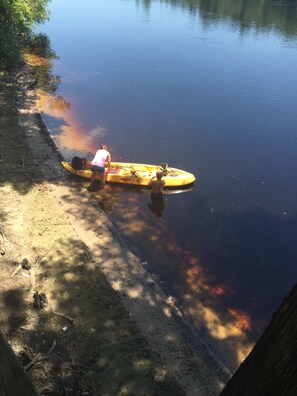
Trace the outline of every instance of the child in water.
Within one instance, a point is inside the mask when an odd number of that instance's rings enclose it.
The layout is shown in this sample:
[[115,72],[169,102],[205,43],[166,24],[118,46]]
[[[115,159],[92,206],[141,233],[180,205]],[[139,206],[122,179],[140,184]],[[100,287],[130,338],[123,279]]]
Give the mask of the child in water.
[[151,189],[151,204],[148,205],[152,212],[156,214],[157,217],[162,217],[162,211],[163,213],[165,207],[164,203],[163,194],[163,188],[165,184],[165,180],[162,180],[163,175],[163,171],[157,171],[155,176],[152,177],[148,184]]

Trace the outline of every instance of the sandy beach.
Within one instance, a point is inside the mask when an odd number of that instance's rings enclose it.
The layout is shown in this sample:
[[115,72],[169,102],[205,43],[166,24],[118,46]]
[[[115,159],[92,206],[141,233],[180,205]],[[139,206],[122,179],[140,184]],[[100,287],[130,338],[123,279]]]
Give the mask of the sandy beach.
[[[31,85],[27,68],[16,74],[0,74],[0,115],[0,200],[1,296],[1,329],[24,367],[39,356],[27,371],[39,393],[55,395],[183,395],[215,396],[219,393],[232,374],[184,320],[173,302],[154,281],[141,262],[125,245],[120,236],[99,206],[95,196],[104,192],[89,193],[85,188],[89,183],[70,176],[60,165],[61,157],[42,122],[36,103],[36,93]],[[43,292],[49,301],[41,308],[38,297]]]

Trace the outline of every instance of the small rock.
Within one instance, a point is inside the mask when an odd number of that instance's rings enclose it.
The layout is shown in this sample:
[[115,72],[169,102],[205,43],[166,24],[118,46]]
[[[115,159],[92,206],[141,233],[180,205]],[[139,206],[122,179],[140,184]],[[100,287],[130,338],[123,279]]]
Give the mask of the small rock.
[[46,294],[44,293],[39,294],[38,291],[36,291],[33,296],[33,307],[37,309],[43,309],[43,308],[48,306],[48,300]]
[[43,308],[48,306],[48,300],[46,295],[44,292],[40,294],[40,301],[41,299],[40,304],[41,306],[39,307]]
[[39,291],[36,291],[33,296],[33,306],[34,308],[39,309],[41,308],[41,298],[38,292]]
[[28,260],[25,258],[24,258],[22,262],[22,268],[26,270],[30,270],[31,269],[31,265],[30,265]]

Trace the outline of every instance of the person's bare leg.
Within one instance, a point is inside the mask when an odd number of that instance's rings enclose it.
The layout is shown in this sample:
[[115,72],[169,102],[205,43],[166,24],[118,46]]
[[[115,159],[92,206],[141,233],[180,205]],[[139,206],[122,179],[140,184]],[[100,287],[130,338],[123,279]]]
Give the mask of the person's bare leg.
[[96,174],[93,172],[92,172],[90,180],[90,184],[87,188],[88,191],[94,191],[94,185]]
[[93,172],[92,171],[91,178],[91,186],[93,186],[95,181],[96,174]]
[[105,173],[101,174],[100,173],[101,184],[101,188],[104,188],[105,184]]

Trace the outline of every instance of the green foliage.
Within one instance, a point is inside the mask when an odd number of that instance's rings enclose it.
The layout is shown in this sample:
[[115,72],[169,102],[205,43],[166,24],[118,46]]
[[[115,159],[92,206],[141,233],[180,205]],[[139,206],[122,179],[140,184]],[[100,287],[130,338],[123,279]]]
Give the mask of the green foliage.
[[29,28],[35,23],[40,23],[49,17],[47,6],[48,0],[0,0],[0,8],[1,14],[8,23],[10,25],[16,30],[20,32],[25,31],[23,30]]
[[[36,34],[31,32],[27,37],[24,43],[24,51],[27,53],[26,58],[32,68],[30,73],[33,73],[36,83],[35,87],[42,90],[50,95],[54,95],[58,87],[61,82],[61,78],[52,74],[52,59],[58,59],[58,57],[51,47],[51,43],[49,38],[46,34],[40,33]],[[69,108],[70,104],[60,97],[55,97],[55,105],[59,105],[59,108]]]
[[26,40],[23,40],[24,48],[29,52],[39,56],[46,59],[58,59],[58,58],[56,54],[52,49],[51,47],[51,43],[49,38],[46,34],[42,33],[37,33],[39,34],[33,33],[31,31],[31,33],[27,35]]
[[0,0],[0,69],[9,69],[19,64],[22,60],[21,53],[21,49],[24,41],[28,36],[33,25],[37,23],[41,23],[49,17],[49,12],[47,8],[48,0]]
[[24,44],[24,48],[26,52],[28,52],[30,59],[30,55],[36,55],[37,59],[34,61],[32,57],[30,63],[33,67],[32,72],[34,73],[37,83],[36,87],[41,89],[47,93],[54,94],[58,86],[61,82],[61,78],[52,74],[52,59],[58,59],[58,57],[52,49],[51,44],[49,37],[45,34],[41,33],[31,33],[27,38]]

